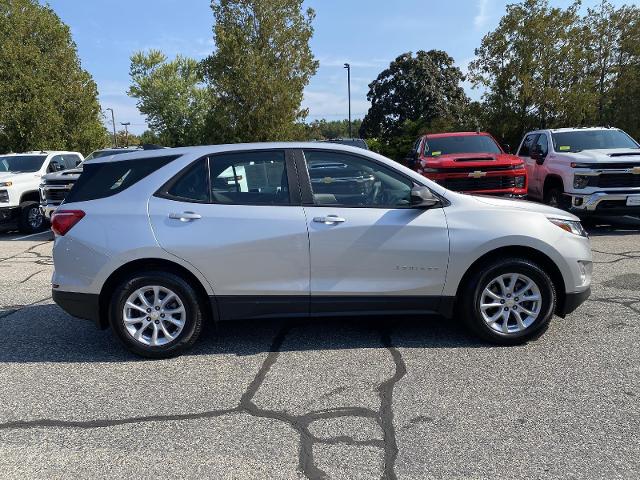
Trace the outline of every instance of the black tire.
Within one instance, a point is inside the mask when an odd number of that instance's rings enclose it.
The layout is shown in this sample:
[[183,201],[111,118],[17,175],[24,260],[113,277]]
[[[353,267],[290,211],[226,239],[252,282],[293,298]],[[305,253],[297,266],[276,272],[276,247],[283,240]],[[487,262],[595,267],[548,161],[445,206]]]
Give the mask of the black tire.
[[547,205],[565,210],[568,210],[569,206],[570,206],[567,198],[564,194],[563,187],[559,185],[554,183],[545,189],[544,196],[544,201]]
[[21,233],[28,234],[36,233],[44,229],[46,222],[43,214],[38,203],[31,201],[29,202],[25,202],[20,205],[20,210],[18,222],[18,228]]
[[[202,330],[204,314],[204,308],[195,290],[181,277],[172,273],[157,271],[135,273],[117,287],[113,293],[109,308],[109,322],[115,334],[128,350],[140,356],[155,359],[169,358],[179,355],[191,347],[197,340]],[[137,290],[147,286],[158,286],[166,288],[178,295],[184,307],[184,325],[181,332],[173,340],[166,344],[156,346],[146,345],[134,339],[125,326],[123,317],[125,304],[128,298]]]
[[[481,339],[499,345],[518,345],[537,338],[545,332],[555,311],[557,297],[555,287],[550,277],[533,261],[523,258],[507,258],[483,265],[473,273],[463,287],[461,303],[462,307],[460,312],[467,327]],[[514,273],[525,275],[536,283],[540,291],[541,301],[540,311],[534,322],[527,328],[519,332],[509,333],[504,333],[494,330],[483,318],[480,311],[481,294],[490,282],[501,275]]]

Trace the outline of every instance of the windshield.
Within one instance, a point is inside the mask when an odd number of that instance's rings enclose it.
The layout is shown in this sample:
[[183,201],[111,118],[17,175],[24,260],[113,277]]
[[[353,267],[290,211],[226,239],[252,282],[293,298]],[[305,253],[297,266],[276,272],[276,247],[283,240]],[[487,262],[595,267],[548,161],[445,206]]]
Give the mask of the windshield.
[[110,149],[108,150],[98,150],[91,153],[85,160],[89,160],[117,154],[129,153],[137,151],[136,149]]
[[40,170],[46,158],[46,155],[13,155],[9,156],[0,156],[0,172],[11,172],[15,173],[22,172],[36,172]]
[[470,135],[468,136],[455,136],[428,138],[425,144],[424,154],[427,156],[435,156],[451,154],[470,153],[486,153],[499,154],[503,152],[491,137],[483,135]]
[[557,132],[552,134],[554,150],[558,152],[579,152],[584,150],[607,149],[617,149],[621,148],[634,149],[640,148],[638,144],[627,134],[619,130],[585,130],[583,131]]

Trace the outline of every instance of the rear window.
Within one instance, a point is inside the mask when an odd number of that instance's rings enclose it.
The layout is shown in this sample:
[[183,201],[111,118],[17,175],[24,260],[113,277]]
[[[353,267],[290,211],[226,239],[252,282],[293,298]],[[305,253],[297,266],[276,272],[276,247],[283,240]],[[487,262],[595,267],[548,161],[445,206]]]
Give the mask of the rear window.
[[71,203],[106,198],[120,193],[155,171],[179,157],[177,156],[165,156],[159,157],[101,163],[85,163],[83,172],[65,199],[65,203]]

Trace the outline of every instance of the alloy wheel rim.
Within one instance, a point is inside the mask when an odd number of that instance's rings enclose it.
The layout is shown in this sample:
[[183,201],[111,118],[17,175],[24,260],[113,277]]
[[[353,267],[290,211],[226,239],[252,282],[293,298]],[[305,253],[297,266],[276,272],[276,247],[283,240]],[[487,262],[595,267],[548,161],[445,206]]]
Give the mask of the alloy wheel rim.
[[166,345],[176,340],[184,328],[186,317],[186,311],[182,299],[174,292],[166,287],[158,286],[144,286],[134,291],[126,300],[123,310],[123,323],[130,336],[136,341],[144,345],[153,347]]
[[28,213],[28,222],[31,227],[35,229],[39,228],[43,222],[43,216],[38,207],[32,207]]
[[539,286],[526,275],[518,273],[507,273],[499,276],[487,283],[480,296],[479,308],[482,318],[491,329],[502,334],[513,334],[522,332],[531,326],[539,317],[542,307],[542,297]]

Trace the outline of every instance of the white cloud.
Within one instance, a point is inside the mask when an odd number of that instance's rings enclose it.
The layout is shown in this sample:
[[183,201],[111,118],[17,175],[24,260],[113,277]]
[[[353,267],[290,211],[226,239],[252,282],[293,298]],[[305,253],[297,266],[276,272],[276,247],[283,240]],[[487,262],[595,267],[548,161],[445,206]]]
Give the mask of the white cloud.
[[[308,119],[312,120],[324,118],[331,120],[344,119],[348,118],[348,101],[346,91],[343,96],[332,92],[305,90],[303,102],[302,106],[309,109]],[[363,118],[370,106],[369,102],[363,99],[352,98],[351,107],[352,105],[352,119]]]
[[489,19],[488,8],[489,10],[489,0],[477,0],[477,13],[474,19],[474,25],[476,29],[481,29],[485,27]]

